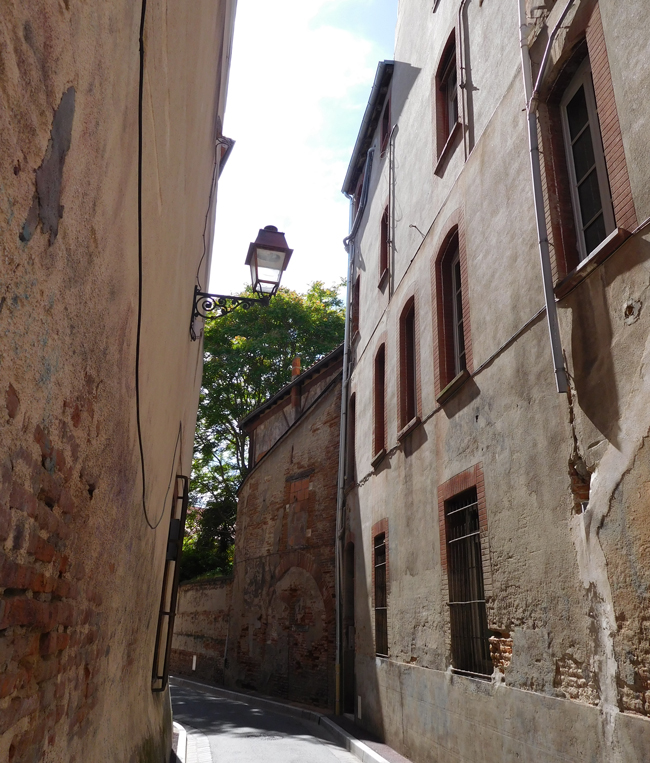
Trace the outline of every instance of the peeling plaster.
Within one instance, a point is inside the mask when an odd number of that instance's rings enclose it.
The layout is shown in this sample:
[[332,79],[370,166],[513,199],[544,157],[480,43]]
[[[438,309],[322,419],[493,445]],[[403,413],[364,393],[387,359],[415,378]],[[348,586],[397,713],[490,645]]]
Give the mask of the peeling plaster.
[[592,476],[589,502],[585,513],[571,516],[570,528],[577,555],[577,561],[582,582],[589,595],[591,606],[590,613],[594,621],[595,652],[593,669],[598,678],[601,698],[600,706],[606,743],[611,750],[611,763],[623,763],[622,751],[614,744],[616,720],[619,711],[617,680],[618,669],[614,648],[614,636],[618,632],[606,559],[599,538],[599,532],[609,511],[616,491],[626,474],[632,469],[637,453],[650,429],[650,409],[647,405],[648,371],[650,367],[650,337],[646,342],[638,376],[633,385],[620,420],[620,450],[610,443],[606,449]]
[[19,237],[22,242],[30,241],[40,220],[44,234],[48,233],[50,247],[54,242],[58,234],[59,219],[63,217],[63,208],[60,204],[63,172],[66,157],[71,145],[72,127],[75,109],[75,88],[70,86],[63,95],[54,115],[50,137],[42,164],[36,172],[36,189],[32,205],[28,213]]

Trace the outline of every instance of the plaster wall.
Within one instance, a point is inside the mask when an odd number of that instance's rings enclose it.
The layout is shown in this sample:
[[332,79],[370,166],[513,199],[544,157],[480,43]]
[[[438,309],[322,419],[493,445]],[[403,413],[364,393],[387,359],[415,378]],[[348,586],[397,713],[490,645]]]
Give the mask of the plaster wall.
[[206,281],[203,234],[211,196],[215,146],[224,110],[234,3],[207,0],[181,5],[152,0],[147,5],[143,94],[142,320],[139,364],[142,438],[146,477],[144,504],[135,408],[136,335],[138,307],[138,230],[137,207],[139,50],[140,4],[115,1],[91,4],[67,2],[3,3],[0,13],[0,323],[0,441],[0,674],[0,759],[14,763],[110,760],[132,762],[168,759],[171,739],[170,696],[151,692],[151,676],[174,475],[189,474],[201,369],[201,343],[188,340],[194,280]]
[[[563,397],[555,391],[538,256],[519,55],[516,2],[466,3],[466,27],[473,106],[463,141],[459,139],[440,175],[435,175],[432,81],[442,48],[457,20],[457,7],[442,0],[433,14],[430,3],[400,4],[391,100],[396,128],[392,223],[394,281],[378,289],[379,224],[388,196],[388,154],[381,160],[377,141],[368,209],[355,246],[355,266],[362,276],[359,335],[352,344],[351,394],[356,394],[356,485],[346,497],[347,539],[355,543],[356,719],[415,761],[576,760],[624,763],[643,760],[650,741],[648,714],[648,554],[647,437],[650,432],[647,377],[649,318],[644,309],[648,286],[648,234],[641,229],[557,304],[572,393]],[[439,516],[438,487],[475,466],[483,473],[488,528],[481,535],[489,628],[501,639],[495,673],[488,682],[452,674],[445,560]],[[466,238],[469,318],[473,359],[470,379],[443,405],[436,401],[432,264],[453,222],[461,219]],[[628,34],[646,49],[636,27],[643,3],[619,4],[602,0],[600,9],[638,222],[647,208],[647,151],[637,126],[648,122],[647,108],[626,99],[625,68],[637,56],[622,42]],[[420,425],[399,442],[399,316],[412,295],[418,312],[417,365]],[[388,659],[374,656],[372,527],[388,519]],[[372,467],[374,357],[380,342],[386,342],[386,456]],[[532,37],[534,57],[541,52],[548,8],[536,3]],[[571,33],[588,4],[578,2]],[[638,76],[647,78],[647,64],[636,63]]]
[[232,578],[226,578],[183,584],[179,589],[172,647],[170,658],[170,672],[176,675],[186,675],[223,685],[224,677],[224,664],[232,590]]

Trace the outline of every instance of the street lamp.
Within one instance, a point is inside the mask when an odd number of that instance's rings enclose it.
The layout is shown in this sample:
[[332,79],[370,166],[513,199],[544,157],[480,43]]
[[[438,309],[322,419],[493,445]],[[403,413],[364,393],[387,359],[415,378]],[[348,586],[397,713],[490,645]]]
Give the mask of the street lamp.
[[288,247],[284,234],[278,231],[277,227],[270,225],[260,230],[255,241],[250,244],[245,264],[250,266],[253,292],[260,296],[252,297],[245,297],[205,293],[195,286],[192,316],[190,327],[190,335],[193,342],[197,337],[196,323],[200,319],[223,317],[238,307],[248,309],[254,305],[267,306],[271,297],[277,293],[282,275],[288,264],[293,250]]

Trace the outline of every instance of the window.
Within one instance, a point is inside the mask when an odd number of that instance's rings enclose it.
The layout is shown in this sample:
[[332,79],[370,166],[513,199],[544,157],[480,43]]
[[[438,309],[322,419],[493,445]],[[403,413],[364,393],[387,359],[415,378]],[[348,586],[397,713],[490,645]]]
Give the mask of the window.
[[437,146],[437,155],[441,155],[458,122],[459,117],[458,96],[458,82],[455,34],[453,32],[444,49],[436,77]]
[[346,485],[352,485],[356,480],[356,393],[350,397],[348,411],[348,432],[347,453],[346,476]]
[[403,311],[400,322],[400,428],[406,427],[417,415],[417,388],[415,303],[413,297]]
[[361,172],[360,176],[357,183],[353,198],[353,216],[356,216],[360,206],[362,189],[363,189],[363,181],[365,176],[365,172]]
[[578,242],[579,260],[585,259],[616,227],[598,117],[590,65],[586,58],[565,92],[560,103],[565,145]]
[[386,533],[380,533],[374,537],[374,575],[375,613],[375,640],[376,654],[382,656],[388,656],[387,608],[387,556]]
[[353,286],[352,305],[352,338],[359,332],[360,293],[360,275],[358,275]]
[[382,344],[379,349],[375,357],[374,380],[374,433],[373,456],[375,456],[385,449],[385,344]]
[[472,487],[444,502],[450,621],[451,628],[452,667],[456,671],[478,676],[490,675],[493,670],[489,647],[489,636],[484,587],[481,546],[478,496],[476,487]]
[[[451,231],[441,249],[436,262],[437,342],[436,392],[438,396],[450,394],[457,388],[454,384],[450,390],[446,388],[457,379],[461,385],[467,375],[462,373],[468,370],[470,345],[464,261],[464,250],[461,251],[459,229],[456,227]],[[438,402],[444,402],[444,398],[438,397]]]
[[450,316],[452,320],[451,327],[451,332],[453,336],[453,345],[454,377],[466,369],[466,360],[463,315],[461,271],[460,257],[457,238],[450,266],[450,287],[448,297],[451,302]]
[[387,98],[382,114],[381,121],[381,153],[383,154],[387,148],[390,135],[390,98]]
[[380,248],[379,271],[380,284],[389,267],[389,213],[388,206],[386,206],[382,216],[380,230]]

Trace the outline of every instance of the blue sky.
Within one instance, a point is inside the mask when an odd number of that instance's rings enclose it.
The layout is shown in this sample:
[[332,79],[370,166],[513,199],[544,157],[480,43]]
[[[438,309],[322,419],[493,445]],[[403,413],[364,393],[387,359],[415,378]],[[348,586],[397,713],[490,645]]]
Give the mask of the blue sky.
[[316,279],[332,285],[346,275],[346,256],[341,242],[348,229],[348,204],[340,190],[379,60],[392,59],[397,0],[244,0],[238,0],[233,58],[223,133],[237,142],[220,179],[210,290],[219,293],[237,293],[250,279],[244,261],[248,246],[260,227],[271,223],[283,230],[294,253],[282,283],[301,292]]

